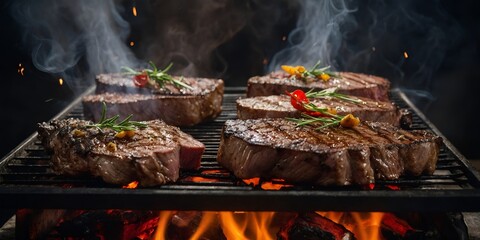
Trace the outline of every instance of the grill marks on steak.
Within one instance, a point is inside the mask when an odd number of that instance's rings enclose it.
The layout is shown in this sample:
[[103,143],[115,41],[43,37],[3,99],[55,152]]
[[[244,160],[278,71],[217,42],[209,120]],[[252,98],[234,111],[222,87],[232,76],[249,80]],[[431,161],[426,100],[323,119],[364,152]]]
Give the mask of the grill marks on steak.
[[286,91],[292,92],[296,89],[300,89],[307,91],[311,89],[320,90],[336,87],[338,92],[344,94],[367,98],[379,101],[389,101],[388,92],[390,87],[390,83],[387,79],[376,76],[349,72],[339,72],[340,78],[333,78],[328,81],[317,80],[306,82],[300,79],[290,78],[288,73],[280,72],[274,72],[264,76],[256,76],[249,79],[247,89],[247,97],[277,95],[282,94]]
[[430,174],[434,172],[441,142],[441,138],[426,131],[408,131],[397,128],[387,123],[373,122],[364,122],[360,125],[351,129],[339,127],[334,127],[317,130],[309,126],[299,127],[293,122],[282,119],[251,119],[249,120],[228,120],[223,129],[217,160],[221,165],[230,170],[238,177],[243,178],[263,177],[267,179],[274,178],[280,178],[290,182],[315,184],[320,185],[335,185],[364,184],[373,183],[375,179],[396,179],[403,175],[410,175],[417,176],[423,173]]
[[[47,150],[52,152],[52,165],[55,173],[75,176],[82,175],[91,175],[101,177],[105,182],[115,184],[127,184],[133,181],[138,181],[143,186],[150,186],[163,184],[176,181],[179,176],[179,168],[198,169],[200,165],[200,160],[205,148],[203,144],[184,132],[159,120],[145,122],[148,126],[143,129],[138,129],[133,137],[120,139],[115,137],[116,132],[110,129],[99,129],[87,126],[93,122],[77,119],[63,119],[40,123],[38,130],[39,138]],[[114,152],[108,146],[111,142],[117,146]]]
[[[107,103],[107,115],[120,115],[120,117],[126,117],[133,113],[133,120],[147,120],[160,119],[171,125],[178,126],[191,126],[201,122],[216,118],[221,112],[224,89],[224,84],[222,80],[218,80],[201,78],[185,78],[184,81],[190,85],[193,89],[182,88],[178,89],[172,85],[166,84],[164,88],[160,88],[157,84],[153,89],[135,87],[132,80],[119,74],[101,74],[97,81],[97,94],[85,96],[82,101],[84,109],[84,113],[87,118],[97,122],[101,117],[103,102]],[[138,90],[141,93],[133,93]]]
[[[358,98],[363,102],[357,103],[348,101],[344,101],[337,98],[316,98],[310,100],[310,102],[321,108],[329,107],[330,108],[336,109],[339,115],[344,115],[351,113],[358,117],[363,121],[371,121],[386,122],[396,126],[400,126],[400,119],[405,116],[395,105],[390,102],[383,102],[375,101],[365,98]],[[239,119],[272,118],[277,118],[292,117],[297,118],[301,116],[301,112],[297,111],[290,103],[290,97],[286,95],[272,95],[270,96],[262,96],[239,99],[236,101],[237,111],[237,115]]]

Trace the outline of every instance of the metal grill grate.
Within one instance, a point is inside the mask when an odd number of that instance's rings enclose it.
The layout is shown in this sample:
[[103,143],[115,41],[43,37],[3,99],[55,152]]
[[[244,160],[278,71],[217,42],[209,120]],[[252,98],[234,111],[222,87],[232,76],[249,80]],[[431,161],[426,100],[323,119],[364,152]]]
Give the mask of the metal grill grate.
[[[392,181],[377,181],[373,190],[357,186],[337,187],[323,187],[304,185],[285,185],[279,190],[265,190],[258,186],[248,185],[217,164],[216,157],[222,127],[225,121],[236,117],[235,100],[244,96],[245,88],[227,88],[225,93],[222,114],[215,120],[196,126],[182,129],[205,144],[206,150],[203,156],[201,168],[197,171],[181,172],[181,178],[176,183],[152,188],[130,189],[123,189],[118,186],[106,184],[97,179],[60,176],[54,174],[49,165],[49,157],[34,134],[0,161],[0,196],[2,208],[58,208],[81,209],[109,209],[113,208],[138,209],[204,210],[303,211],[319,210],[338,211],[480,211],[480,177],[457,150],[444,138],[446,144],[441,150],[436,172],[432,175],[413,178],[402,178]],[[429,129],[441,135],[438,131],[409,101],[401,91],[395,90],[391,93],[392,99],[399,107],[412,109],[413,115],[413,129]],[[83,118],[83,110],[79,98],[55,118]],[[285,184],[279,181],[272,184]],[[90,94],[91,89],[84,94]]]

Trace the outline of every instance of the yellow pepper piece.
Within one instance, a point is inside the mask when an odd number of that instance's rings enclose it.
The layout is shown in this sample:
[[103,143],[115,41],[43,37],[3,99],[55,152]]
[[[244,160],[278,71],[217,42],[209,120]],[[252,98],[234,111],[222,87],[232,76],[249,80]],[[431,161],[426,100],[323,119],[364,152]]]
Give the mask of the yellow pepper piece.
[[126,131],[121,131],[117,133],[116,133],[115,137],[118,138],[124,138],[126,135]]
[[322,73],[318,76],[316,77],[318,77],[324,81],[327,81],[331,78],[329,74],[323,73]]
[[135,135],[135,131],[133,130],[129,130],[125,131],[127,137],[131,138],[132,137]]
[[355,115],[349,114],[348,114],[341,119],[340,124],[342,127],[351,128],[356,126],[359,125],[360,122],[359,118],[354,116]]
[[74,129],[72,133],[74,137],[83,137],[85,136],[85,132],[83,131],[78,129]]
[[291,75],[296,75],[294,76],[302,77],[302,74],[307,71],[306,70],[304,66],[295,66],[285,65],[281,65],[282,70],[290,74]]
[[299,73],[304,73],[306,70],[304,66],[296,66],[295,69],[296,67],[296,72]]
[[333,108],[329,108],[331,107],[327,108],[327,111],[331,114],[336,115],[337,114],[337,110]]
[[116,151],[117,150],[117,146],[116,144],[112,142],[108,142],[106,147],[108,148],[106,149],[112,152]]
[[292,75],[296,74],[295,73],[295,67],[287,65],[281,65],[282,70]]

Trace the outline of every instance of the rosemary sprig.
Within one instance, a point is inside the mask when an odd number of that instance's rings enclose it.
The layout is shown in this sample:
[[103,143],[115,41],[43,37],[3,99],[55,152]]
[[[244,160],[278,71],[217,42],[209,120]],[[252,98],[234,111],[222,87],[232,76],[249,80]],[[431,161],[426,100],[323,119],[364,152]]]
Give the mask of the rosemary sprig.
[[297,126],[301,126],[319,123],[323,124],[320,126],[315,128],[316,130],[336,125],[340,125],[343,127],[351,128],[359,124],[360,120],[356,117],[351,114],[344,116],[337,115],[336,110],[328,108],[321,108],[310,102],[306,96],[301,90],[297,90],[292,93],[288,93],[291,98],[291,102],[292,106],[301,112],[301,118],[287,118],[287,120],[293,121],[297,123]]
[[312,89],[305,93],[307,98],[322,98],[331,97],[340,99],[346,101],[348,101],[356,103],[360,103],[363,101],[359,99],[352,97],[351,96],[335,92],[337,91],[337,88],[329,88],[319,91],[315,91]]
[[316,61],[318,62],[309,70],[307,70],[303,73],[303,77],[317,77],[323,75],[321,74],[326,74],[331,77],[339,78],[339,76],[334,72],[329,70],[331,66],[327,66],[320,68],[319,69],[320,63],[320,61]]
[[182,81],[183,77],[179,80],[176,79],[167,73],[173,65],[173,63],[170,63],[165,69],[161,70],[158,69],[153,62],[150,61],[149,63],[152,68],[153,69],[144,69],[141,71],[137,71],[129,67],[123,67],[127,74],[134,75],[140,75],[145,74],[147,75],[149,80],[153,80],[158,83],[161,87],[164,87],[165,83],[171,83],[175,85],[176,87],[181,88],[193,89],[192,87]]
[[[297,123],[297,126],[311,125],[317,123],[321,123],[322,125],[314,129],[318,130],[332,126],[339,125],[342,119],[343,118],[337,115],[333,117],[316,117],[303,113],[302,113],[300,118],[288,118],[286,119]],[[327,109],[326,112],[328,111]]]
[[101,130],[105,128],[109,128],[117,132],[134,130],[138,128],[143,128],[147,127],[147,124],[141,122],[133,121],[130,120],[133,115],[131,114],[125,118],[125,119],[118,123],[117,122],[118,118],[119,120],[119,115],[116,115],[110,118],[106,118],[106,104],[107,103],[103,102],[101,118],[99,122],[95,124],[87,125],[87,127],[93,127],[97,128]]

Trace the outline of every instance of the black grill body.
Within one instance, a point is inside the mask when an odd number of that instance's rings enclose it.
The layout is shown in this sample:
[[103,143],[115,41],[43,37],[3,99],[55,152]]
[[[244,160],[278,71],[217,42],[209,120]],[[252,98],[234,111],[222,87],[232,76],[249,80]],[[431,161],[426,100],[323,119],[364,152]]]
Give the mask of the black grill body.
[[[277,190],[265,190],[245,183],[217,164],[216,158],[222,126],[226,120],[236,118],[236,109],[235,100],[245,96],[245,88],[226,88],[222,113],[217,119],[193,127],[181,128],[206,145],[206,150],[203,156],[201,167],[198,171],[181,172],[181,177],[176,183],[150,188],[127,189],[107,184],[98,179],[62,176],[56,175],[49,166],[50,156],[42,147],[35,133],[1,160],[0,165],[0,207],[10,209],[28,208],[47,209],[131,209],[158,210],[259,211],[418,211],[480,211],[480,176],[462,155],[457,151],[409,100],[401,91],[396,89],[391,91],[391,100],[400,107],[410,109],[413,114],[413,129],[425,129],[430,130],[443,137],[445,145],[441,150],[435,173],[430,176],[403,178],[392,181],[377,181],[373,190],[356,186],[336,187],[324,187],[304,185],[289,185]],[[54,118],[83,118],[83,111],[80,97]],[[91,87],[84,95],[93,92]],[[401,190],[392,190],[392,185]]]

